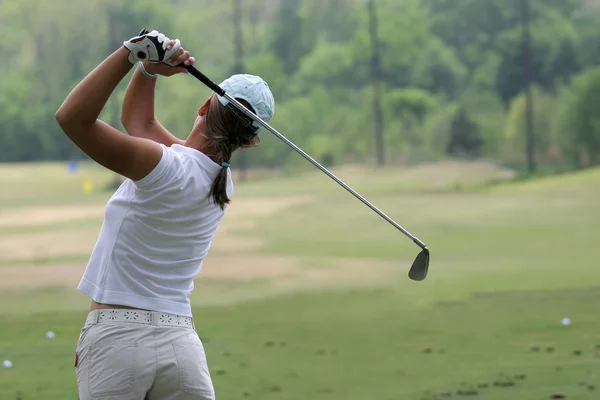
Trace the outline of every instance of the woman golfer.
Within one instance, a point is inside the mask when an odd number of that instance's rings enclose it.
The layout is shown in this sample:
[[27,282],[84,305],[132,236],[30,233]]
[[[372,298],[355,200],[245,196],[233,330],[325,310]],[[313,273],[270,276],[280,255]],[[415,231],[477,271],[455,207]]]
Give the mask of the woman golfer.
[[[195,280],[234,189],[228,164],[235,149],[256,145],[259,126],[251,119],[235,111],[225,99],[213,93],[200,109],[186,141],[179,140],[165,129],[154,117],[154,93],[158,75],[169,76],[188,71],[180,65],[192,65],[196,61],[178,43],[153,30],[129,40],[100,64],[75,87],[56,113],[58,123],[67,136],[88,156],[105,167],[127,178],[108,201],[100,234],[78,288],[92,299],[90,310],[77,343],[75,361],[80,399],[159,400],[214,399],[215,395],[204,350],[193,321],[189,297]],[[273,97],[266,83],[258,77],[249,75],[234,75],[220,85],[266,122],[273,117],[274,106]],[[115,88],[135,65],[138,64],[124,98],[121,120],[129,135],[125,135],[97,118]]]

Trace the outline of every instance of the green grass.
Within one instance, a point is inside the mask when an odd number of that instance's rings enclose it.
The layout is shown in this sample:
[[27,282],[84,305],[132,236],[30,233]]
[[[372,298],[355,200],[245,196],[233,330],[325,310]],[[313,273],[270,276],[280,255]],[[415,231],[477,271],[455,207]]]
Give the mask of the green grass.
[[[85,204],[102,203],[107,199],[105,191],[113,176],[95,164],[83,163],[77,173],[73,174],[67,173],[67,163],[28,163],[26,164],[8,164],[0,165],[2,187],[8,189],[0,192],[0,204],[3,210],[20,207],[27,205]],[[83,185],[87,180],[92,181],[94,191],[90,194],[86,194],[83,190]]]
[[[597,369],[600,353],[595,347],[600,341],[596,316],[600,290],[574,290],[500,293],[478,296],[468,301],[439,304],[431,307],[414,305],[401,291],[387,290],[282,297],[274,301],[261,301],[238,306],[196,309],[197,326],[206,346],[216,388],[221,399],[238,399],[246,392],[254,398],[301,399],[420,399],[427,390],[434,393],[453,392],[486,382],[491,387],[478,390],[487,399],[505,399],[517,395],[523,399],[545,398],[553,391],[567,392],[570,399],[592,399],[594,395],[578,383],[599,384],[600,374]],[[12,319],[0,325],[0,339],[8,345],[1,352],[14,361],[14,368],[3,371],[0,398],[15,398],[18,390],[25,398],[76,398],[72,367],[73,345],[83,314],[65,314]],[[501,374],[511,377],[526,373],[526,380],[517,380],[514,388],[498,388],[491,385],[501,379]],[[571,327],[562,327],[559,320],[567,314],[574,321]],[[57,333],[55,341],[46,340],[43,333],[50,328]],[[531,346],[540,346],[541,352],[531,352]],[[573,350],[582,350],[582,356],[573,355]],[[545,352],[551,345],[554,353]]]
[[[472,387],[480,393],[473,399],[543,399],[555,392],[567,393],[569,399],[596,399],[600,390],[600,321],[597,317],[600,298],[597,267],[600,251],[597,245],[598,197],[600,193],[600,170],[493,186],[471,185],[481,177],[460,178],[464,190],[456,191],[456,179],[445,180],[431,191],[405,182],[410,171],[387,170],[379,176],[368,170],[346,177],[343,168],[338,174],[398,222],[428,244],[433,254],[428,279],[418,284],[405,276],[418,248],[389,225],[319,173],[284,178],[276,177],[237,185],[236,197],[310,195],[313,201],[266,216],[253,216],[255,227],[237,229],[236,236],[262,238],[263,246],[248,251],[248,255],[281,255],[303,260],[307,268],[326,269],[330,260],[341,257],[364,262],[364,278],[377,271],[369,267],[372,263],[392,260],[398,268],[376,286],[367,282],[349,287],[308,287],[297,293],[288,293],[269,279],[241,280],[200,279],[194,297],[196,324],[206,347],[210,366],[219,399],[440,399],[440,393],[452,393],[452,399]],[[13,369],[0,369],[0,399],[41,399],[77,399],[72,353],[85,315],[85,298],[71,289],[57,288],[28,291],[16,289],[0,294],[0,358],[13,360]],[[90,199],[80,193],[65,201],[73,182],[59,181],[55,198],[47,187],[47,203],[32,201],[33,192],[12,195],[24,204],[57,204]],[[20,167],[21,179],[38,179]],[[564,327],[559,323],[564,316],[572,319],[572,326]],[[43,334],[50,329],[58,335],[51,342]],[[493,382],[514,382],[512,387],[496,387]],[[105,201],[107,194],[98,194],[97,202]],[[28,230],[2,234],[28,234]],[[513,378],[524,373],[525,380]]]
[[41,232],[55,232],[63,230],[68,230],[74,228],[81,228],[98,227],[102,224],[102,219],[92,218],[84,218],[86,219],[67,220],[67,221],[42,224],[19,226],[14,226],[3,229],[0,231],[0,235],[17,235]]

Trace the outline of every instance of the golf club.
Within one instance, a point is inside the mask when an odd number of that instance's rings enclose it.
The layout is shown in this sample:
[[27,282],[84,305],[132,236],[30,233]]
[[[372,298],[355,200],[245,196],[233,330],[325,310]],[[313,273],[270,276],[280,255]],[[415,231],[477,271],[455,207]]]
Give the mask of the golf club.
[[430,252],[425,243],[424,243],[401,226],[341,180],[280,133],[264,121],[249,110],[243,105],[224,91],[224,90],[193,66],[184,66],[189,72],[192,75],[203,83],[214,92],[225,98],[230,102],[239,110],[269,131],[314,165],[345,189],[395,227],[407,236],[422,249],[415,259],[409,271],[409,278],[416,281],[421,281],[426,278],[428,271],[430,256]]
[[[182,64],[188,71],[192,75],[217,94],[225,98],[239,110],[277,137],[323,172],[375,212],[408,237],[422,249],[415,259],[408,273],[409,278],[415,281],[421,281],[426,278],[428,271],[430,256],[430,252],[425,243],[418,239],[354,190],[346,184],[288,139],[248,109],[242,104],[228,94],[219,86],[213,82],[206,76],[193,66],[186,66]],[[142,30],[139,35],[149,32],[146,30]]]

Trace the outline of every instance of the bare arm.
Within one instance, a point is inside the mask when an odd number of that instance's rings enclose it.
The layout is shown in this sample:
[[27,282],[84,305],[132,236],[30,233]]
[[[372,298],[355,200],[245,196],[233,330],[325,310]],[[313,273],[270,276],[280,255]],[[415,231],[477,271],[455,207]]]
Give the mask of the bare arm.
[[80,149],[96,162],[113,171],[133,180],[138,180],[146,176],[158,163],[163,155],[160,145],[151,141],[128,136],[97,119],[113,91],[131,69],[132,65],[127,59],[129,53],[127,49],[120,48],[109,56],[80,82],[67,97],[56,113],[56,119],[64,132]]
[[[177,138],[161,125],[155,116],[155,112],[154,108],[157,79],[152,79],[145,77],[137,68],[127,88],[122,108],[121,122],[127,131],[131,136],[147,138],[170,147],[173,144],[182,144],[185,142]],[[163,63],[145,63],[144,66],[148,73],[169,76],[180,73],[187,73],[186,69],[182,67],[176,67]],[[185,65],[194,65],[195,59],[189,56],[189,52],[184,51],[182,55],[185,60]],[[170,41],[168,46],[172,46],[175,41]]]
[[98,119],[99,115],[110,96],[118,84],[132,68],[132,64],[128,60],[129,51],[124,48],[120,48],[109,56],[80,82],[67,97],[56,113],[56,118],[60,126],[67,136],[84,152],[91,158],[100,164],[109,169],[133,180],[138,180],[146,176],[158,163],[162,156],[162,150],[159,144],[148,140],[128,136]]
[[[183,141],[177,138],[161,125],[159,121],[155,118],[154,110],[156,79],[150,79],[145,77],[137,68],[127,88],[122,108],[121,122],[127,131],[131,136],[149,139],[167,146],[174,144],[183,144]],[[153,73],[151,65],[146,66],[148,73]]]

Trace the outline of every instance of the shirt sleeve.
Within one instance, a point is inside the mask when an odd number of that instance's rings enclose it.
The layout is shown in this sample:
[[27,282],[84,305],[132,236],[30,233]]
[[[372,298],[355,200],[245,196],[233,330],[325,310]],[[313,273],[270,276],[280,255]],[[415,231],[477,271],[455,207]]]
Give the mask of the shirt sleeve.
[[162,151],[161,159],[151,172],[144,177],[138,180],[133,182],[139,189],[148,190],[152,189],[165,183],[177,175],[178,164],[176,161],[176,156],[173,150],[162,144],[160,144]]

